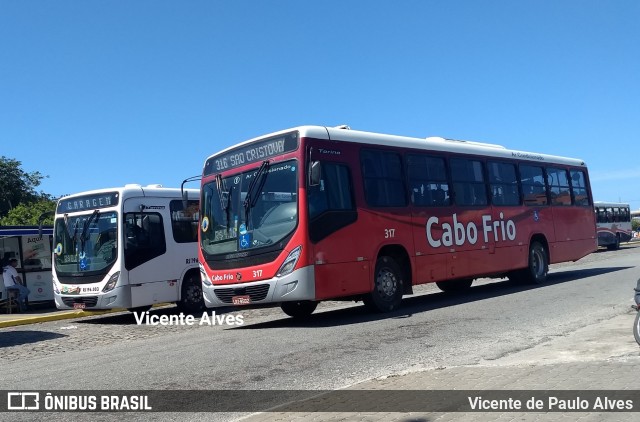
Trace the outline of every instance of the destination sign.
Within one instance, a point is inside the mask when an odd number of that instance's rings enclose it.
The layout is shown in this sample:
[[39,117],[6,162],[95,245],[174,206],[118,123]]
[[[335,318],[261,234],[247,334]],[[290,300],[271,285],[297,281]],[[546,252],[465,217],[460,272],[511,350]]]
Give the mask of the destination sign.
[[209,158],[206,162],[203,171],[203,176],[206,176],[228,170],[237,167],[255,162],[266,160],[266,159],[296,150],[298,146],[298,132],[293,132],[288,134],[263,140],[238,147],[224,153]]
[[111,207],[117,205],[119,200],[119,192],[106,192],[106,193],[86,195],[70,198],[62,199],[58,202],[57,213],[64,213],[80,211],[97,209]]

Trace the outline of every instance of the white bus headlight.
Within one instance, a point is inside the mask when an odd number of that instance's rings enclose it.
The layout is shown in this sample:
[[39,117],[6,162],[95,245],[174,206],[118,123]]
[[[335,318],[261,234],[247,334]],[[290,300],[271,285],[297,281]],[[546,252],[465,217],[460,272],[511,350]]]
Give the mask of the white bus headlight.
[[120,272],[118,271],[112,275],[102,290],[103,293],[106,293],[114,289],[117,283],[119,278]]
[[275,276],[281,277],[290,274],[294,269],[296,265],[301,254],[302,246],[298,246],[290,252]]

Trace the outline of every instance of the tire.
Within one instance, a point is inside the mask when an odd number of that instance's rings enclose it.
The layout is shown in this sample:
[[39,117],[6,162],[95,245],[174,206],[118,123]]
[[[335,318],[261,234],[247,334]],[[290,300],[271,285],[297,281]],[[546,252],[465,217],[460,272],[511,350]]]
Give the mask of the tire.
[[473,283],[473,279],[458,279],[454,280],[451,280],[436,282],[437,287],[444,292],[450,292],[452,293],[457,292],[461,292],[469,289]]
[[131,308],[127,308],[128,311],[134,313],[143,313],[149,311],[152,307],[152,305],[145,305],[147,306],[143,306]]
[[528,284],[542,284],[546,282],[548,273],[548,256],[545,248],[540,242],[533,242],[530,247],[529,254],[528,267],[522,271],[521,279]]
[[176,304],[179,310],[186,313],[194,313],[203,311],[205,308],[201,281],[199,275],[196,276],[194,272],[192,272],[186,275],[182,283],[180,300]]
[[298,301],[296,302],[285,302],[281,304],[281,308],[284,313],[291,317],[296,318],[304,318],[310,316],[315,310],[319,302],[311,301]]
[[618,250],[620,247],[620,239],[619,235],[616,235],[615,243],[612,244],[607,246],[607,249],[610,250]]
[[403,274],[400,268],[393,258],[386,256],[382,256],[377,259],[374,275],[374,283],[373,290],[362,299],[366,307],[377,312],[389,312],[398,308],[402,300],[403,292]]
[[640,310],[639,310],[636,315],[634,323],[633,331],[636,342],[640,345]]

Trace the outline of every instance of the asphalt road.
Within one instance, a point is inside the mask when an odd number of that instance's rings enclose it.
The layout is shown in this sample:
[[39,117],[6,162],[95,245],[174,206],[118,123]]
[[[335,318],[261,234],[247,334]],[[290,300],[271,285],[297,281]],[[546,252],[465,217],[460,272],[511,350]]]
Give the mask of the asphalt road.
[[[278,308],[227,312],[223,315],[242,316],[244,323],[239,326],[198,324],[199,314],[193,326],[162,326],[138,325],[131,314],[123,314],[43,323],[0,330],[0,358],[2,389],[115,389],[180,390],[195,389],[228,390],[277,389],[281,390],[336,389],[372,378],[421,369],[466,365],[493,360],[515,352],[528,349],[551,338],[564,336],[578,329],[627,312],[633,301],[633,288],[640,275],[640,245],[634,244],[614,252],[604,251],[593,254],[577,262],[552,266],[547,284],[543,286],[516,286],[504,281],[482,279],[467,292],[455,295],[442,293],[431,285],[417,287],[415,296],[405,297],[401,310],[388,314],[370,314],[359,304],[336,302],[323,303],[308,321],[298,322],[285,316]],[[204,414],[210,420],[228,420],[239,415],[221,414]],[[175,307],[153,311],[151,315],[170,315],[176,312]],[[195,414],[173,414],[174,420],[203,417]],[[63,414],[49,415],[46,420],[63,420]],[[108,415],[92,415],[92,419],[103,420]]]

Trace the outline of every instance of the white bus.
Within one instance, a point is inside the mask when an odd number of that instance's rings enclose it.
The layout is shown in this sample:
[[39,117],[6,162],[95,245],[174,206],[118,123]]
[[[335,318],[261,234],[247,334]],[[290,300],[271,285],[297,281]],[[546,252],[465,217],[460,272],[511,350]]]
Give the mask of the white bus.
[[194,312],[204,309],[203,297],[198,262],[197,238],[199,214],[199,189],[186,189],[186,203],[180,189],[164,188],[160,185],[127,185],[123,187],[88,191],[64,197],[58,201],[55,215],[53,249],[53,286],[56,305],[58,309],[82,309],[91,310],[125,308],[133,312],[143,312],[156,303],[176,302],[181,311]]
[[632,236],[632,231],[630,205],[625,203],[617,203],[594,201],[594,207],[596,215],[598,242],[598,246],[602,247],[606,247],[610,250],[615,250],[619,248],[621,242],[628,242]]

